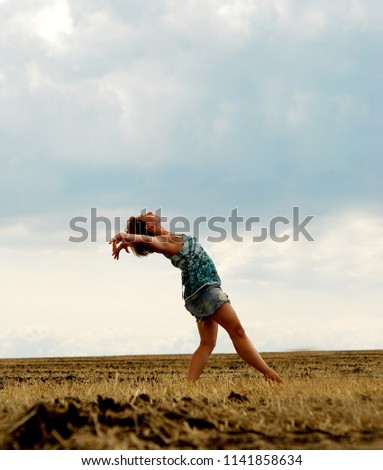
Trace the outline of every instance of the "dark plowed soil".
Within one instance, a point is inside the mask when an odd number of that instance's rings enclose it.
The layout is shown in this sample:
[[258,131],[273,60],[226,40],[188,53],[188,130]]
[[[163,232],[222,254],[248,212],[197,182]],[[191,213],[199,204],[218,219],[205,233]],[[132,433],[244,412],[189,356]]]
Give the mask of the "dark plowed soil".
[[[355,353],[311,354],[290,354],[270,356],[271,361],[284,376],[290,376],[282,387],[266,384],[233,356],[214,357],[201,383],[194,389],[184,385],[185,357],[132,358],[94,359],[16,360],[2,361],[4,371],[0,396],[2,403],[0,425],[0,449],[279,449],[383,449],[382,353],[375,352],[359,354]],[[42,398],[28,408],[11,401],[16,396],[20,399],[29,390],[42,393]],[[96,394],[88,393],[91,387],[97,389],[100,373],[105,387],[118,392],[129,390],[122,400],[112,393]],[[60,392],[64,383],[69,390],[80,392],[64,397]],[[314,377],[303,377],[304,362],[307,370]],[[297,376],[288,373],[290,366]],[[168,383],[162,387],[161,380]]]

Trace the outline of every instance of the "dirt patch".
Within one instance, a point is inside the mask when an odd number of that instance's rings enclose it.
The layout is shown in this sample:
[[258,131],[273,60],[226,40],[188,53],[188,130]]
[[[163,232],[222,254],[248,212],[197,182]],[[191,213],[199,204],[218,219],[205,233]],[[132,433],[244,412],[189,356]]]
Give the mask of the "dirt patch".
[[181,356],[0,360],[0,449],[279,449],[383,449],[383,352],[359,352],[274,354],[269,360],[285,378],[285,384],[281,388],[267,383],[233,355],[214,355],[201,380],[191,386],[186,384],[184,377],[189,357]]
[[[84,401],[71,397],[38,403],[28,410],[14,422],[7,432],[8,437],[4,449],[80,449],[85,447],[80,442],[92,442],[91,437],[98,438],[112,434],[118,439],[126,443],[127,449],[229,449],[233,448],[252,449],[299,448],[308,446],[312,448],[326,448],[330,442],[342,443],[356,437],[346,432],[338,434],[318,428],[314,428],[299,422],[295,423],[295,429],[287,433],[283,428],[278,432],[265,431],[258,427],[256,421],[249,418],[249,413],[256,412],[256,408],[242,408],[240,415],[233,414],[229,420],[221,415],[219,409],[207,411],[201,405],[186,397],[173,401],[171,408],[158,405],[155,399],[146,394],[140,394],[123,403],[117,402],[112,398],[99,396],[96,402]],[[248,401],[242,395],[232,391],[226,399],[238,404]],[[367,443],[383,435],[370,432],[357,437]],[[240,419],[241,413],[245,419]]]
[[[71,397],[63,399],[57,399],[51,402],[40,402],[35,405],[16,420],[8,430],[8,438],[5,449],[22,449],[73,448],[74,441],[72,436],[82,434],[91,434],[95,436],[105,434],[111,431],[115,434],[124,435],[125,439],[129,439],[130,434],[134,436],[135,447],[146,448],[186,448],[198,448],[193,442],[187,442],[187,434],[192,430],[204,431],[217,429],[217,425],[205,418],[203,410],[199,409],[186,397],[182,398],[176,407],[166,408],[156,405],[156,400],[144,393],[130,398],[129,402],[123,403],[116,402],[113,398],[99,396],[97,402],[84,401]],[[142,442],[137,447],[137,441]]]

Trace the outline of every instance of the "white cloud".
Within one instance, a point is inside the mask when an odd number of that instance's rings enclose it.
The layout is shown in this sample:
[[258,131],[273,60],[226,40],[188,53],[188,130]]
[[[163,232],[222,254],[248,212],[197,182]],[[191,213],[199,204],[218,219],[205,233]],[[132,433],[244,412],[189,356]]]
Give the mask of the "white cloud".
[[92,63],[111,64],[114,69],[114,64],[110,62],[111,55],[121,59],[121,61],[116,68],[120,69],[124,69],[124,65],[132,60],[129,51],[134,49],[143,43],[142,38],[148,35],[148,31],[141,31],[140,28],[102,8],[91,7],[85,10],[83,5],[76,5],[75,20],[75,25],[71,33],[66,39],[67,48],[63,56],[78,73],[89,64],[91,67],[87,71],[91,76],[100,71],[98,68],[92,71]]
[[[3,102],[0,118],[6,131],[12,135],[39,136],[40,147],[50,154],[50,158],[70,162],[82,162],[96,166],[101,163],[114,162],[144,167],[173,159],[171,143],[190,110],[195,105],[196,87],[172,66],[151,54],[147,57],[137,56],[134,51],[142,47],[149,50],[155,46],[150,25],[142,30],[139,26],[135,29],[113,17],[108,12],[95,10],[83,15],[75,25],[67,2],[58,2],[35,13],[31,10],[13,15],[8,22],[7,40],[12,47],[28,56],[28,61],[7,65],[1,75]],[[47,50],[34,41],[36,34],[59,54],[51,57],[51,49]],[[65,73],[58,73],[58,68],[65,67]],[[101,67],[93,70],[94,64],[102,63]],[[108,58],[113,52],[115,56],[110,62]]]
[[130,328],[125,324],[118,327],[93,328],[70,330],[60,329],[52,327],[36,326],[6,327],[1,329],[0,336],[0,357],[4,358],[25,357],[53,357],[123,355],[148,354],[163,354],[176,352],[181,353],[191,353],[197,346],[194,330],[187,334],[181,333],[170,338],[164,335],[162,336],[152,331],[143,336],[143,332],[139,333],[132,333]]
[[71,15],[70,6],[67,0],[57,0],[48,6],[44,6],[42,2],[35,4],[35,8],[31,5],[26,5],[25,11],[19,11],[10,18],[8,24],[8,31],[11,35],[23,38],[29,38],[34,36],[42,40],[49,54],[65,50],[66,46],[66,41],[73,32],[73,19]]
[[213,130],[213,135],[215,139],[219,140],[223,138],[227,134],[234,129],[235,125],[235,113],[239,111],[239,107],[236,102],[224,100],[218,104],[218,115],[214,119],[212,124]]
[[217,10],[217,16],[222,19],[228,30],[236,34],[249,35],[251,28],[251,21],[257,10],[258,5],[254,1],[248,0],[235,0],[233,1],[216,1],[215,6]]
[[[195,321],[185,309],[181,297],[180,272],[172,267],[168,259],[155,255],[143,261],[127,254],[117,262],[111,258],[109,246],[105,243],[92,244],[88,242],[71,245],[63,240],[64,232],[54,231],[48,227],[48,221],[26,220],[27,225],[18,224],[2,229],[2,239],[9,248],[1,251],[2,265],[6,267],[1,280],[2,292],[0,309],[2,313],[0,351],[3,356],[136,354],[192,352],[198,343]],[[223,286],[255,344],[261,350],[283,350],[304,348],[335,349],[380,348],[381,298],[380,287],[383,280],[382,219],[371,215],[352,213],[320,220],[310,231],[316,242],[284,243],[265,242],[261,243],[227,241],[217,244],[204,244],[216,263],[223,282]],[[217,352],[233,352],[233,347],[225,332],[221,332]]]
[[189,105],[193,95],[193,90],[189,88],[176,76],[168,70],[158,61],[140,61],[124,73],[120,74],[114,74],[104,77],[100,85],[101,93],[115,99],[118,105],[118,123],[122,138],[125,142],[128,153],[126,157],[137,165],[145,166],[174,157],[169,150],[169,142],[181,117],[182,110]]
[[341,281],[348,282],[364,283],[366,285],[383,283],[383,220],[377,216],[361,213],[348,213],[334,217],[329,217],[324,221],[319,248],[316,254],[319,258],[316,270],[333,282]]
[[25,65],[25,82],[31,93],[36,94],[45,95],[48,89],[49,90],[60,92],[64,92],[69,91],[67,87],[61,83],[55,80],[45,71],[41,67],[37,62],[31,62]]
[[[221,271],[225,287],[242,308],[246,322],[252,318],[254,297],[265,312],[281,312],[272,328],[276,330],[283,313],[299,331],[297,318],[310,311],[309,320],[321,318],[322,308],[344,320],[348,311],[356,319],[361,310],[375,320],[381,315],[378,288],[382,281],[382,221],[379,215],[361,211],[342,212],[341,206],[351,206],[364,190],[361,200],[378,201],[378,139],[374,125],[377,106],[372,97],[378,88],[376,60],[381,28],[383,3],[378,1],[211,0],[134,2],[91,2],[22,0],[1,3],[0,28],[1,57],[0,84],[1,170],[4,213],[12,214],[0,229],[4,295],[0,299],[4,326],[11,324],[16,329],[32,322],[48,333],[36,333],[38,338],[56,338],[54,330],[64,328],[66,337],[57,336],[57,351],[81,350],[101,353],[103,325],[108,320],[107,338],[117,337],[116,349],[124,352],[122,324],[135,352],[168,347],[161,341],[153,341],[156,331],[172,330],[168,348],[188,348],[194,340],[195,325],[182,306],[179,273],[156,259],[112,264],[108,246],[68,243],[70,210],[93,200],[116,206],[140,198],[178,209],[183,203],[190,211],[219,210],[235,202],[247,206],[261,202],[270,209],[297,198],[329,212],[329,217],[316,218],[311,225],[315,242],[290,243],[254,242],[212,244],[208,247]],[[75,321],[85,330],[92,324],[92,334],[78,333],[75,346],[69,339]],[[296,344],[292,329],[277,344]],[[29,209],[37,216],[20,218]],[[149,340],[138,341],[144,329]],[[265,346],[277,347],[271,336]],[[115,217],[116,208],[103,214]],[[360,330],[371,335],[370,325]],[[342,322],[332,327],[339,333]],[[316,343],[313,332],[308,345]],[[137,212],[130,207],[120,213]]]
[[[305,89],[301,87],[294,77],[282,77],[274,76],[269,79],[265,86],[265,93],[263,98],[263,102],[265,119],[265,125],[279,134],[293,134],[305,132],[306,138],[310,137],[312,130],[311,126],[315,126],[318,120],[318,114],[325,104],[332,107],[328,96],[323,96],[319,90]],[[307,154],[307,158],[312,158],[312,155]],[[302,140],[304,143],[305,139],[303,136]]]
[[320,287],[325,290],[330,286],[361,285],[365,286],[378,285],[383,282],[383,220],[378,215],[351,212],[324,217],[315,217],[306,228],[313,237],[315,242],[308,242],[301,234],[299,243],[292,241],[292,227],[280,225],[279,237],[286,233],[291,239],[282,243],[273,242],[269,237],[266,241],[258,243],[251,241],[252,235],[259,235],[259,229],[250,235],[242,232],[244,242],[240,243],[229,239],[221,243],[212,245],[209,250],[216,257],[221,271],[224,276],[236,281],[252,279],[256,283],[263,283],[293,286],[299,288],[300,284]]
[[[299,40],[316,41],[329,33],[340,30],[353,31],[367,30],[382,22],[378,19],[381,6],[378,2],[368,2],[343,0],[334,3],[328,0],[303,2],[294,0],[233,0],[227,1],[215,0],[176,2],[172,1],[165,2],[167,8],[164,17],[164,24],[175,31],[184,36],[191,37],[199,44],[208,41],[216,47],[233,48],[242,48],[248,45],[250,40],[259,39],[267,37],[272,41],[279,40],[292,44]],[[199,37],[195,37],[194,31],[198,31]]]
[[[272,3],[274,8],[277,13],[277,21],[278,27],[276,30],[277,34],[285,34],[285,39],[294,41],[299,38],[316,41],[328,33],[340,31],[349,33],[351,31],[367,31],[373,29],[377,29],[377,26],[382,24],[382,4],[378,1],[372,0],[367,2],[342,0],[334,3],[330,0],[314,1],[306,1],[303,3],[298,0],[274,0]],[[270,5],[271,2],[265,2]]]
[[[311,300],[306,300],[305,308],[301,308],[299,315],[293,315],[287,307],[284,312],[280,307],[277,311],[274,304],[269,302],[268,309],[265,303],[256,302],[258,314],[257,320],[252,322],[248,329],[250,337],[253,337],[259,349],[265,351],[283,351],[304,349],[315,350],[334,350],[379,349],[383,347],[381,332],[383,328],[383,320],[375,314],[364,311],[363,322],[357,311],[352,308],[352,302],[345,302],[340,305],[332,299],[330,302],[311,294]],[[357,306],[366,310],[362,303]],[[277,295],[283,295],[283,292],[277,291]],[[313,308],[318,302],[320,308]]]
[[70,8],[68,2],[65,0],[58,0],[53,4],[49,5],[36,14],[33,21],[36,33],[51,44],[57,44],[59,37],[63,34],[71,34],[73,31],[73,20],[70,13]]
[[[338,285],[359,282],[367,286],[372,284],[376,285],[383,281],[383,219],[376,214],[350,211],[329,216],[315,216],[305,228],[315,240],[309,243],[301,233],[299,242],[293,242],[293,227],[292,220],[288,225],[276,224],[276,236],[282,236],[286,234],[290,237],[286,242],[278,243],[271,240],[268,225],[266,218],[257,225],[251,225],[251,232],[244,232],[239,224],[238,235],[244,238],[242,243],[231,239],[230,225],[226,225],[227,239],[219,243],[208,243],[203,241],[209,236],[217,236],[217,233],[208,232],[206,227],[200,237],[217,264],[222,275],[231,279],[239,280],[254,279],[258,282],[279,283],[290,285],[311,280],[315,284],[326,286],[330,284]],[[3,253],[15,253],[32,252],[38,254],[72,256],[93,254],[99,256],[110,248],[106,242],[115,232],[125,227],[125,218],[120,218],[119,214],[140,212],[135,208],[115,210],[98,209],[95,215],[100,219],[96,224],[89,211],[79,214],[88,220],[76,223],[76,227],[87,231],[87,239],[80,243],[68,242],[69,237],[77,239],[83,234],[68,226],[73,214],[47,214],[42,217],[27,217],[17,221],[10,220],[0,228],[0,247]],[[268,236],[264,242],[252,242],[252,236],[259,236],[260,230],[263,226],[268,228]],[[107,218],[110,222],[111,232],[100,218]],[[97,243],[90,242],[93,236]],[[305,218],[301,215],[300,222]]]
[[[225,144],[224,135],[236,139],[241,131],[241,119],[251,119],[264,130],[284,136],[288,132],[295,137],[306,125],[301,153],[308,157],[316,141],[305,147],[305,142],[321,124],[331,126],[331,120],[345,127],[358,116],[361,123],[368,115],[369,109],[363,98],[314,90],[295,74],[291,76],[268,69],[267,65],[278,63],[283,70],[296,60],[315,64],[316,57],[310,57],[309,47],[300,35],[324,34],[350,22],[346,13],[350,11],[351,18],[372,17],[369,9],[357,2],[350,6],[343,2],[334,6],[328,2],[308,3],[302,6],[295,2],[238,0],[234,1],[179,2],[169,1],[160,2],[147,21],[139,20],[133,15],[119,16],[115,5],[78,5],[62,0],[48,4],[37,1],[17,12],[10,9],[3,20],[3,42],[21,60],[12,60],[1,70],[1,125],[14,138],[40,136],[38,152],[43,148],[50,158],[70,162],[81,162],[94,166],[111,162],[146,167],[176,160],[179,154],[178,140],[180,135],[196,141],[206,153]],[[245,61],[260,56],[251,69],[252,82],[246,98],[238,89],[233,96],[226,96],[229,85],[222,85],[216,70],[221,70],[228,82],[236,80],[235,70],[225,71],[225,67],[235,64],[236,48],[249,48]],[[326,67],[339,67],[347,75],[356,65],[345,59]],[[267,53],[271,58],[269,62],[263,63]]]
[[309,108],[311,99],[309,93],[299,92],[295,92],[291,98],[292,103],[290,108],[286,111],[286,120],[288,125],[294,128],[298,127],[302,124],[306,123],[308,119]]

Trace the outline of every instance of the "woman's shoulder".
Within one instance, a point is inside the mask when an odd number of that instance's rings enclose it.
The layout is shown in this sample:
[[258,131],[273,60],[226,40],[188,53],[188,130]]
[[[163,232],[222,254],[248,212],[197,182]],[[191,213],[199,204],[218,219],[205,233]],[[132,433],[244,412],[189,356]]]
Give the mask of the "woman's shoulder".
[[186,239],[184,234],[169,233],[164,236],[156,237],[161,240],[162,246],[162,252],[166,257],[171,257],[181,252],[185,244]]

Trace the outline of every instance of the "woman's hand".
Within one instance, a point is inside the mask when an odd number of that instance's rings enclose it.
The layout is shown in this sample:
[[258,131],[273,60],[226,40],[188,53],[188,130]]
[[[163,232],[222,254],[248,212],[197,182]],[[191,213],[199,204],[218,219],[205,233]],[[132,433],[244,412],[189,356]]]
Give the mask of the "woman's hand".
[[123,249],[128,253],[130,253],[128,249],[129,244],[124,241],[121,233],[119,233],[109,241],[109,244],[112,244],[112,255],[117,261],[119,258],[119,254],[122,249]]
[[119,245],[114,249],[113,250],[112,256],[117,260],[119,259],[119,254],[122,249],[123,249],[128,253],[130,253],[128,249],[128,245],[124,243],[120,243],[120,245]]

